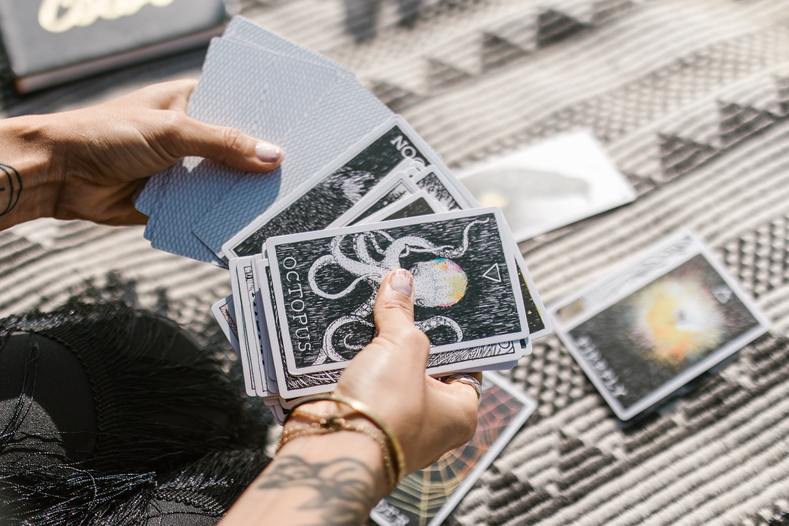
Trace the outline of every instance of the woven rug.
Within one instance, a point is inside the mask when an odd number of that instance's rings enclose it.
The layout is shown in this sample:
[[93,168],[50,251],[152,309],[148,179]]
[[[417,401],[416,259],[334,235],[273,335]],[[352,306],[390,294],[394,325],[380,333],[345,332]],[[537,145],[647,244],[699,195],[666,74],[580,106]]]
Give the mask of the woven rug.
[[[698,380],[689,391],[637,426],[621,427],[557,338],[547,338],[510,374],[513,381],[539,402],[538,410],[464,500],[451,522],[467,525],[578,524],[777,524],[789,521],[789,151],[789,1],[779,0],[399,0],[275,0],[243,2],[242,12],[261,23],[348,66],[393,109],[403,114],[454,168],[500,154],[566,130],[590,127],[640,195],[635,203],[523,244],[521,249],[547,304],[599,277],[623,259],[680,228],[691,228],[704,239],[766,312],[774,326],[770,334],[742,350],[731,364]],[[225,272],[150,249],[139,228],[112,229],[79,222],[61,223],[43,221],[0,234],[0,315],[56,306],[75,292],[105,285],[114,286],[126,301],[163,311],[200,335],[210,332],[209,304],[229,291]],[[20,100],[7,87],[0,97],[5,114],[51,111],[94,100],[152,81],[196,73],[202,54],[190,53]]]

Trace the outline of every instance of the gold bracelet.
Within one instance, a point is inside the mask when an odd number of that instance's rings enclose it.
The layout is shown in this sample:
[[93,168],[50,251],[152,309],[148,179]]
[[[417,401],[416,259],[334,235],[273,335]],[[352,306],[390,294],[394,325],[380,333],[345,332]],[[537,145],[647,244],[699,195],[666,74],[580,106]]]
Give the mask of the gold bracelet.
[[[388,449],[395,461],[392,487],[396,485],[406,473],[406,464],[402,447],[397,437],[383,421],[374,415],[367,405],[357,400],[339,395],[324,394],[326,395],[316,395],[300,399],[293,407],[285,421],[286,425],[290,419],[295,416],[299,407],[305,404],[318,401],[330,401],[347,406],[371,423],[383,433]],[[332,415],[325,417],[320,417],[319,426],[333,432],[337,431],[338,420],[343,419],[347,416]],[[361,432],[370,435],[365,430]],[[284,445],[280,442],[280,448]]]

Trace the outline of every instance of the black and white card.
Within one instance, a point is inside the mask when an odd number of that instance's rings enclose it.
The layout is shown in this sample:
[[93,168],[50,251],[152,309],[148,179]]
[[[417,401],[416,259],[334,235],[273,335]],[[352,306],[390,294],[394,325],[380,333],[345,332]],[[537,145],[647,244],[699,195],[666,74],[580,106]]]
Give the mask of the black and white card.
[[327,228],[335,228],[355,225],[363,221],[368,222],[366,218],[393,204],[402,198],[416,193],[420,191],[411,179],[410,173],[414,164],[408,159],[399,164],[379,183],[346,212],[330,224]]
[[556,331],[619,419],[628,420],[656,404],[692,380],[730,356],[745,345],[767,331],[768,323],[764,316],[698,239],[688,233],[682,233],[661,243],[629,265],[564,302],[555,309]]
[[492,209],[450,212],[449,213],[339,229],[271,238],[266,245],[285,346],[288,350],[288,370],[297,374],[333,369],[353,358],[373,337],[372,309],[379,284],[390,270],[406,267],[415,277],[415,322],[431,339],[433,353],[528,338],[524,307],[515,268],[507,242],[506,225],[499,211]]
[[380,209],[379,211],[364,218],[360,223],[366,224],[370,224],[398,219],[423,216],[445,212],[448,211],[429,194],[424,191],[420,191],[414,194],[406,196]]
[[418,188],[427,192],[431,195],[448,210],[453,210],[475,208],[479,207],[479,204],[455,178],[432,167],[417,174],[414,178],[414,182]]
[[269,237],[324,229],[347,211],[406,159],[418,165],[436,166],[445,171],[443,163],[433,151],[401,117],[393,117],[332,162],[327,168],[272,206],[269,210],[227,241],[221,249],[227,258],[259,253],[262,246]]
[[[332,392],[343,370],[337,369],[296,375],[290,372],[287,367],[288,353],[283,340],[275,296],[271,286],[271,268],[266,259],[257,262],[262,291],[268,290],[268,294],[261,294],[271,346],[271,352],[277,376],[277,383],[283,407],[288,408],[287,400],[319,393]],[[452,372],[473,370],[478,371],[517,361],[525,353],[520,342],[506,342],[478,347],[432,354],[428,356],[427,373],[434,376]]]

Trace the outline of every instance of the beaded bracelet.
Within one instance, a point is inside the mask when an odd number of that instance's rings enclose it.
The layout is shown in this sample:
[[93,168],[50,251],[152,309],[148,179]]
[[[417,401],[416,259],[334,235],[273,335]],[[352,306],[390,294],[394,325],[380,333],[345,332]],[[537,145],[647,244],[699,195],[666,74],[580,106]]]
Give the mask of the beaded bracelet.
[[[395,487],[405,473],[406,469],[405,459],[401,445],[396,436],[387,425],[372,413],[368,406],[359,401],[344,396],[327,394],[307,397],[300,400],[292,409],[285,421],[286,425],[293,417],[308,418],[312,420],[307,427],[284,432],[280,439],[278,450],[282,448],[285,444],[299,437],[315,435],[322,435],[340,431],[349,431],[361,433],[370,437],[378,443],[382,451],[384,463],[391,490]],[[299,411],[299,407],[305,404],[317,401],[329,401],[350,407],[351,411],[344,414],[338,413],[327,415],[316,415],[303,410]],[[354,414],[358,414],[369,422],[381,432],[383,438],[373,433],[368,429],[348,423],[346,418]]]

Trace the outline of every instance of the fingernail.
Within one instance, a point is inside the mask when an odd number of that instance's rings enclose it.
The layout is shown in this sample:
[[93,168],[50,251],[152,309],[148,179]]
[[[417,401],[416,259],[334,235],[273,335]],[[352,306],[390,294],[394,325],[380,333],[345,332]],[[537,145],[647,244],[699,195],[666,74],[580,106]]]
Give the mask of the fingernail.
[[259,159],[264,162],[269,163],[278,161],[282,155],[282,152],[280,148],[274,145],[265,142],[261,142],[256,145],[256,154]]
[[413,277],[411,273],[404,269],[399,269],[394,272],[391,281],[390,281],[392,289],[404,294],[409,297],[412,297],[413,287]]

